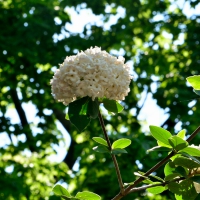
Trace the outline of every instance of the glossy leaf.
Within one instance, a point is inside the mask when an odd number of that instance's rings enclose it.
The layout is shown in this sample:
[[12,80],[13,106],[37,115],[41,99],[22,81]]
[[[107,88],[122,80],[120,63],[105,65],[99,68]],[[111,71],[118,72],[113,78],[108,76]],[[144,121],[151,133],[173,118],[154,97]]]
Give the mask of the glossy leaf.
[[190,146],[189,146],[185,148],[184,149],[179,151],[179,152],[183,152],[188,154],[192,156],[200,157],[200,150],[194,147]]
[[156,146],[148,150],[147,151],[147,152],[158,151],[170,151],[173,149],[171,148],[159,146]]
[[177,136],[173,136],[168,139],[169,143],[174,149],[178,151],[187,147],[188,146],[188,142],[184,140]]
[[160,141],[157,141],[157,144],[161,147],[163,147],[172,148],[171,145],[168,144],[168,145]]
[[72,197],[68,191],[68,190],[63,187],[62,185],[58,184],[53,187],[53,192],[58,196],[62,196],[64,198],[65,197],[70,199]]
[[95,141],[100,144],[108,147],[108,145],[105,139],[104,139],[100,137],[93,137],[92,139]]
[[167,188],[163,186],[157,186],[149,188],[148,187],[147,191],[153,194],[159,194],[166,190]]
[[195,90],[200,90],[200,75],[194,75],[196,76],[191,76],[185,79],[187,79],[187,80]]
[[172,136],[170,132],[160,127],[154,126],[150,126],[150,130],[153,137],[157,140],[167,145],[170,145],[168,141],[168,139]]
[[113,154],[117,154],[128,153],[125,149],[115,148],[117,149],[112,149],[111,153]]
[[190,159],[199,164],[200,164],[200,161],[196,158],[195,157],[183,152],[181,152],[181,156],[182,155]]
[[119,139],[113,142],[112,147],[112,149],[121,149],[125,148],[131,144],[131,140],[130,139],[122,138],[120,139]]
[[109,153],[110,152],[107,147],[103,146],[95,146],[97,147],[93,147],[93,150],[99,153]]
[[68,112],[69,118],[71,122],[80,132],[84,130],[90,122],[90,118],[86,115],[87,111],[88,97],[84,97],[69,104],[69,107]]
[[115,100],[103,99],[103,103],[105,108],[110,112],[117,113],[119,113],[124,109],[122,105],[120,104]]
[[180,131],[179,131],[177,135],[179,137],[184,140],[185,138],[186,130],[184,129]]
[[75,197],[76,198],[80,199],[81,200],[101,200],[101,197],[98,195],[94,193],[86,191],[82,192],[78,192]]
[[165,177],[171,174],[174,174],[175,172],[175,165],[173,168],[172,165],[173,165],[172,162],[169,162],[165,165],[164,170]]
[[200,167],[200,164],[196,162],[195,161],[185,157],[181,156],[176,158],[175,158],[173,162],[177,165],[188,168],[189,169],[197,168]]

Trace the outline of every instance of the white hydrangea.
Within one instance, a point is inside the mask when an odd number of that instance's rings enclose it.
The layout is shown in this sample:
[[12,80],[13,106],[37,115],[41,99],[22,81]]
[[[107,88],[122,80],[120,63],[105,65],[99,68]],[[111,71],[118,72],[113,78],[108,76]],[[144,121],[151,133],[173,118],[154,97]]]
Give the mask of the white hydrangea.
[[54,75],[50,82],[52,89],[52,93],[55,99],[67,105],[72,102],[79,98],[87,96],[91,97],[92,99],[105,97],[112,100],[123,100],[130,90],[129,87],[130,81],[132,77],[129,74],[129,66],[126,64],[124,64],[125,59],[121,56],[117,58],[109,54],[105,51],[103,51],[98,47],[92,48],[91,48],[79,53],[75,56],[70,56],[65,59],[63,64],[60,65],[60,69],[57,70]]

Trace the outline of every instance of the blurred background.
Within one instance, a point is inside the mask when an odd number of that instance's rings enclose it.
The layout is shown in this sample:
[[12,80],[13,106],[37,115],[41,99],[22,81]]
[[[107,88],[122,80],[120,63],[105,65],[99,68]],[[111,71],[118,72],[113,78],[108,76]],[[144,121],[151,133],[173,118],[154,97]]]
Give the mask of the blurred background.
[[[123,181],[127,183],[136,180],[133,171],[146,171],[164,157],[166,153],[146,153],[146,150],[156,145],[155,141],[150,135],[148,126],[152,124],[161,126],[175,134],[182,129],[186,129],[188,135],[192,133],[199,125],[200,108],[199,99],[185,81],[188,76],[200,74],[200,2],[196,0],[134,0],[125,0],[121,1],[113,0],[86,1],[72,0],[0,0],[0,200],[54,200],[61,199],[53,195],[52,188],[54,184],[59,183],[68,188],[73,195],[78,191],[88,190],[97,193],[104,199],[112,199],[119,191],[116,174],[111,158],[106,154],[95,154],[92,149],[95,145],[91,138],[95,136],[103,136],[98,120],[93,120],[84,132],[80,133],[65,118],[67,107],[55,101],[51,94],[50,81],[55,71],[67,56],[73,55],[92,46],[98,46],[115,56],[124,56],[131,68],[131,73],[134,77],[130,85],[131,91],[122,103],[125,107],[123,112],[114,116],[110,116],[104,111],[105,124],[112,141],[122,137],[126,137],[132,140],[132,145],[126,149],[130,153],[117,156],[122,175]],[[165,191],[160,195],[153,195],[144,191],[128,195],[123,199],[148,200],[163,200],[174,199],[173,194]],[[164,178],[163,169],[159,169],[155,174]],[[191,142],[199,145],[200,137],[198,136]]]

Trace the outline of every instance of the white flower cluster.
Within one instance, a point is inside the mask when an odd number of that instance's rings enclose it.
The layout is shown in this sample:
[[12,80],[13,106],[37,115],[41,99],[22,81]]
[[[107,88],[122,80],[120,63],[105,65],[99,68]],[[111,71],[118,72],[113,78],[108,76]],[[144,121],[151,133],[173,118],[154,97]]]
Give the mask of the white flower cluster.
[[125,59],[121,56],[117,58],[109,54],[105,51],[101,51],[101,48],[97,47],[91,48],[79,53],[75,56],[66,57],[63,64],[60,65],[60,69],[56,71],[50,83],[52,88],[52,93],[55,99],[62,102],[66,105],[74,101],[78,98],[89,96],[94,100],[96,98],[106,98],[114,100],[123,100],[130,90],[129,87],[130,81],[132,77],[129,74],[129,66],[123,63]]

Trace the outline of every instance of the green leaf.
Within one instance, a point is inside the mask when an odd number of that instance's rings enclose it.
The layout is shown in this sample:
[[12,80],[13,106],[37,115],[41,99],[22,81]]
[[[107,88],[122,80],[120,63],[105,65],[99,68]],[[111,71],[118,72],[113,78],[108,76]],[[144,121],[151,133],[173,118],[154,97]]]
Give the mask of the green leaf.
[[98,116],[99,110],[99,103],[97,98],[93,101],[91,98],[88,104],[87,114],[92,118],[94,119]]
[[70,120],[69,117],[68,112],[65,117],[66,120]]
[[193,160],[195,162],[199,164],[200,164],[200,161],[196,158],[186,153],[182,152],[181,151],[181,155],[182,155]]
[[93,137],[92,139],[95,141],[100,144],[108,147],[108,145],[105,139],[104,139],[100,137]]
[[125,108],[115,100],[103,99],[103,103],[105,108],[110,112],[117,113],[119,113]]
[[88,103],[88,97],[84,97],[69,104],[69,108],[68,112],[69,118],[71,122],[80,132],[84,130],[90,122],[90,118],[86,115],[84,114],[87,113],[87,112],[86,108]]
[[111,153],[113,154],[117,154],[128,153],[125,149],[115,148],[117,149],[112,149]]
[[159,180],[159,181],[163,182],[165,181],[161,178],[157,176],[150,174],[149,176],[154,178],[155,179]]
[[143,175],[146,173],[142,172],[138,171],[140,172],[134,172],[134,175],[137,176],[142,177],[146,179],[148,179],[148,177]]
[[150,126],[150,130],[153,137],[157,140],[167,145],[170,145],[168,141],[168,139],[172,136],[170,132],[160,127],[154,126]]
[[113,142],[112,147],[112,149],[121,149],[125,148],[131,144],[131,140],[130,139],[122,138],[120,139],[119,139]]
[[156,151],[170,151],[173,149],[171,148],[159,146],[156,146],[148,150],[147,151],[147,152]]
[[178,173],[172,173],[174,174],[170,174],[165,177],[165,181],[170,181],[174,179],[175,178],[180,177],[182,176]]
[[200,90],[193,90],[196,94],[200,96]]
[[159,141],[157,141],[157,144],[162,147],[172,148],[171,145],[164,144],[163,142]]
[[61,196],[66,199],[70,199],[72,197],[68,191],[68,190],[63,187],[62,185],[58,184],[53,187],[53,191],[57,196]]
[[186,173],[187,169],[180,166],[179,166],[175,168],[175,172],[180,174],[182,176],[186,178],[187,178],[187,171]]
[[167,190],[167,188],[163,186],[154,186],[156,187],[147,188],[147,191],[153,194],[159,194],[166,190]]
[[200,90],[200,75],[194,75],[196,76],[191,76],[185,79],[187,79],[187,80],[195,90]]
[[194,176],[189,179],[192,180],[192,181],[200,184],[200,176]]
[[171,136],[168,140],[170,145],[176,150],[178,151],[187,147],[188,146],[188,142],[184,140],[177,136]]
[[97,147],[93,147],[93,149],[95,152],[102,153],[110,153],[109,149],[107,147],[101,146],[95,146]]
[[176,158],[175,158],[173,162],[177,165],[188,168],[189,169],[197,168],[200,167],[200,164],[196,162],[195,161],[185,157],[181,156],[180,156]]
[[170,182],[168,185],[169,190],[177,195],[177,199],[179,195],[180,196],[181,196],[183,200],[193,200],[197,197],[198,193],[197,195],[193,182],[191,180],[185,179],[187,180],[184,180],[179,183],[174,182]]
[[179,152],[183,152],[188,154],[192,156],[200,157],[200,150],[194,147],[190,146],[189,146],[185,148],[184,149],[179,151]]
[[164,172],[165,176],[167,176],[171,174],[175,173],[175,166],[173,166],[173,164],[171,161],[167,163],[164,168]]
[[182,139],[184,140],[185,138],[186,130],[185,129],[181,130],[180,132],[178,132],[177,136]]
[[80,199],[81,200],[101,200],[101,197],[98,195],[94,193],[86,191],[82,192],[78,192],[75,197],[76,198]]

